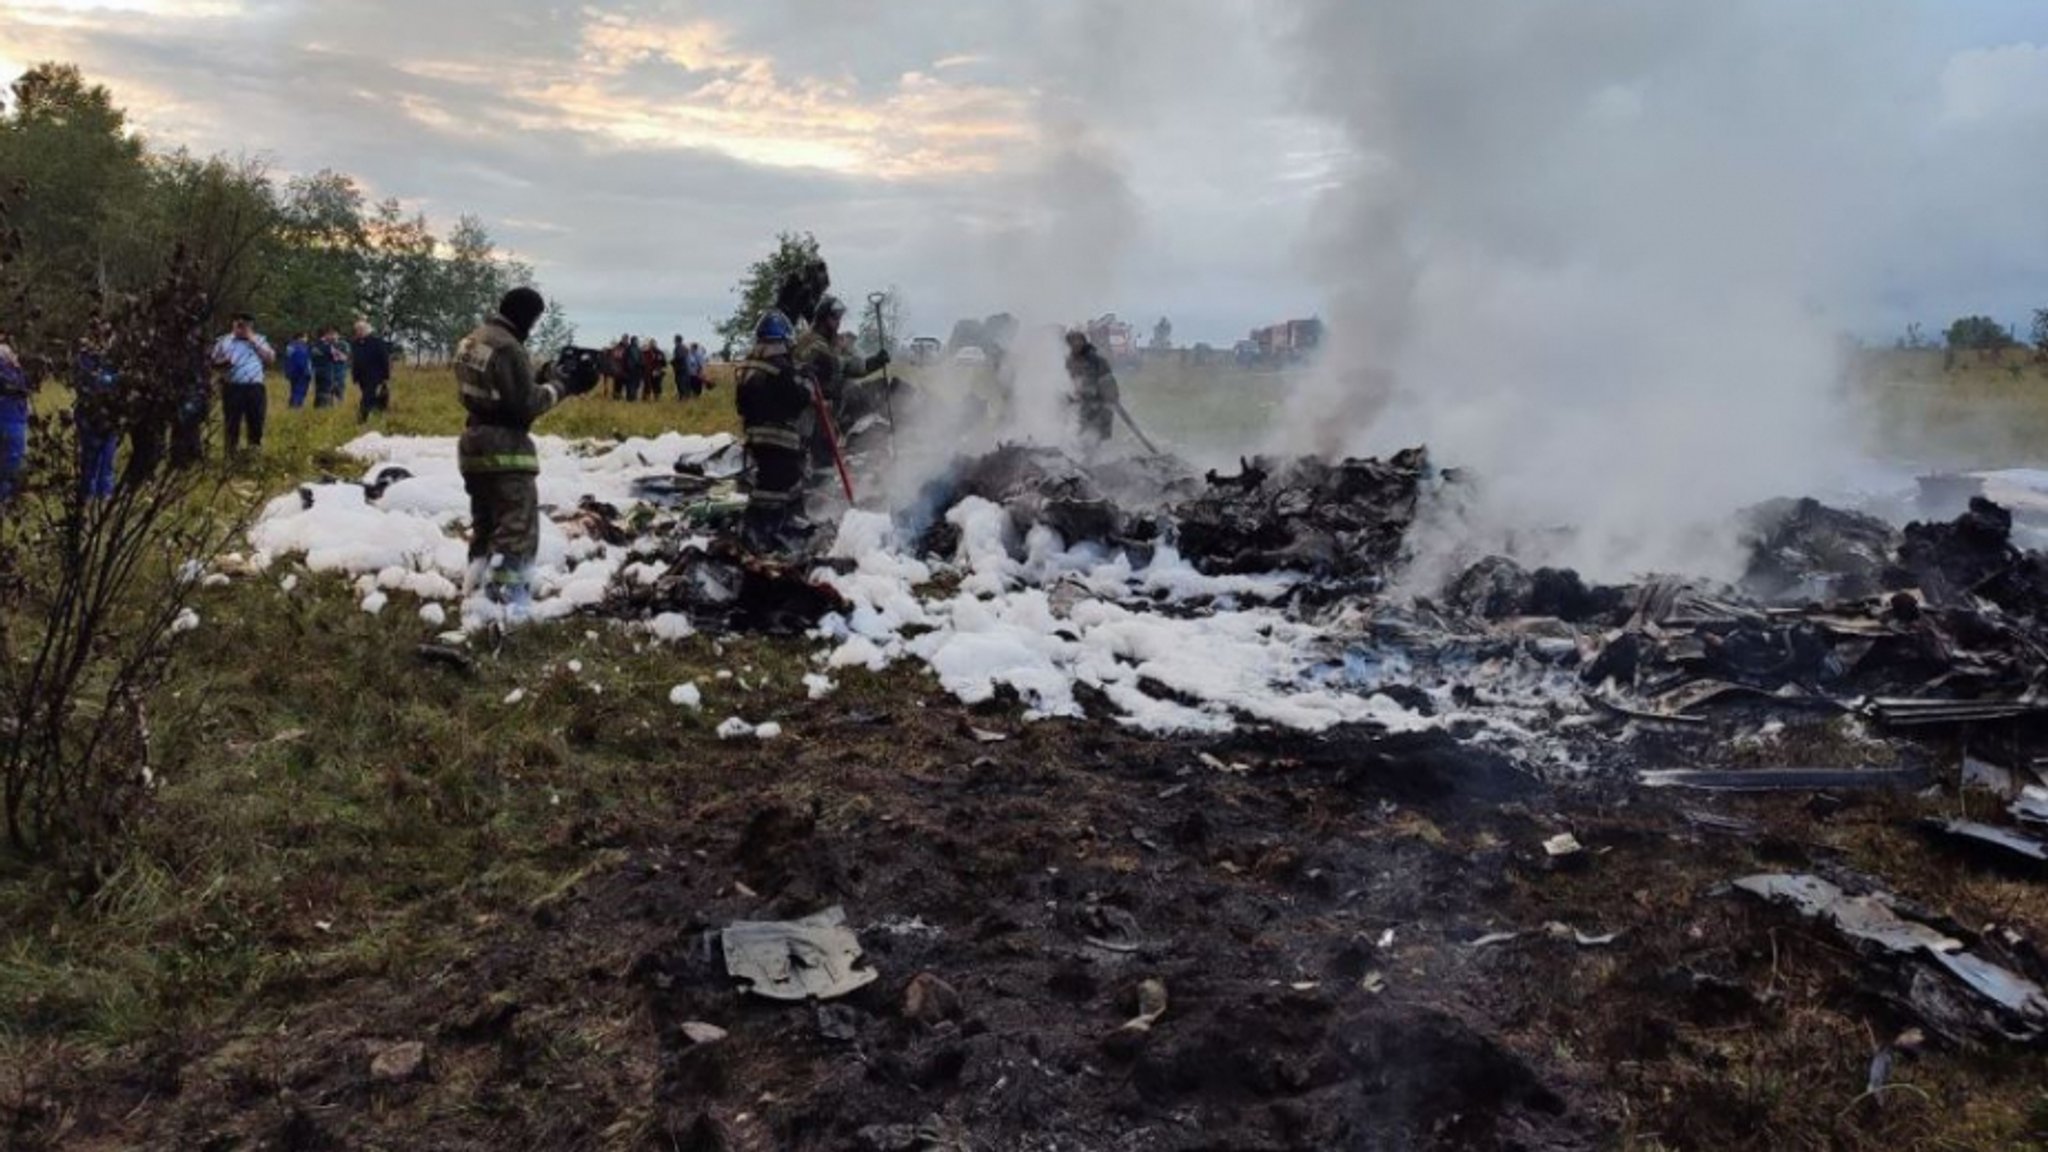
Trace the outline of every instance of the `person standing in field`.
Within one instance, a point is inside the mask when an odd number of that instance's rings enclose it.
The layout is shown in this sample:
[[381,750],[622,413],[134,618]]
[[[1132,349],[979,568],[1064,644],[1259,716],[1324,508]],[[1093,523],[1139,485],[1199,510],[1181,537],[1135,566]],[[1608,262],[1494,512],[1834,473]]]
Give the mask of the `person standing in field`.
[[1113,433],[1115,410],[1120,401],[1120,389],[1111,365],[1083,331],[1074,330],[1067,333],[1066,339],[1069,353],[1065,366],[1075,389],[1068,401],[1076,407],[1083,447],[1090,451],[1110,439]]
[[15,492],[26,466],[29,437],[30,387],[26,371],[12,345],[11,336],[0,330],[0,506],[4,506]]
[[87,500],[102,500],[113,496],[119,440],[116,387],[117,378],[106,362],[112,334],[101,326],[92,337],[80,339],[73,363],[73,419],[77,440],[80,496]]
[[711,390],[712,386],[708,377],[709,355],[701,343],[692,342],[690,358],[693,392],[693,396],[700,395]]
[[276,358],[271,346],[255,329],[253,316],[246,312],[236,315],[231,331],[215,342],[210,362],[222,375],[225,452],[230,455],[239,451],[245,430],[250,450],[261,450],[267,414],[267,389],[265,383],[265,370]]
[[340,402],[344,391],[349,351],[335,327],[328,326],[323,328],[310,350],[310,357],[314,372],[314,403],[316,408],[332,407]]
[[678,333],[673,339],[670,361],[674,371],[676,397],[679,401],[689,399],[694,382],[691,377],[688,345]]
[[367,423],[371,414],[389,411],[392,362],[390,346],[376,334],[367,320],[358,320],[354,327],[352,370],[360,395],[358,424]]
[[456,349],[454,369],[468,420],[458,445],[459,467],[470,499],[472,531],[464,600],[480,588],[502,609],[506,623],[523,623],[531,614],[531,568],[539,547],[538,450],[530,431],[534,422],[568,396],[583,394],[596,388],[598,378],[558,380],[552,362],[537,373],[525,343],[546,309],[542,295],[522,286],[506,294],[494,314],[462,340]]
[[638,339],[628,334],[621,339],[623,374],[622,378],[623,398],[630,403],[639,401],[644,372],[644,365]]
[[650,337],[645,340],[642,356],[645,375],[645,399],[649,401],[658,401],[662,392],[668,365],[667,359],[655,338]]
[[285,372],[289,386],[289,407],[293,409],[303,408],[313,383],[313,362],[308,333],[300,332],[293,336],[285,352]]

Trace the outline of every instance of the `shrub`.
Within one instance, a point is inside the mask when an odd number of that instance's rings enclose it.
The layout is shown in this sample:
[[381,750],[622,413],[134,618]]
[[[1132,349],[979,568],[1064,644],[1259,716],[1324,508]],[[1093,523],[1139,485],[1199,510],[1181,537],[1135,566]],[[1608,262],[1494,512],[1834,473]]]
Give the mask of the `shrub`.
[[[192,417],[208,386],[204,326],[209,305],[193,264],[181,250],[156,287],[118,300],[99,300],[91,327],[73,346],[21,349],[32,380],[45,389],[68,374],[77,393],[68,412],[42,403],[32,424],[29,462],[0,511],[0,800],[8,845],[17,853],[93,866],[147,797],[150,784],[150,708],[168,669],[199,570],[245,528],[247,516],[216,473],[164,457],[177,420]],[[87,449],[109,441],[127,448],[111,490],[95,490]],[[15,284],[0,299],[17,315],[27,310],[28,286]],[[5,204],[0,202],[0,238],[7,236]]]

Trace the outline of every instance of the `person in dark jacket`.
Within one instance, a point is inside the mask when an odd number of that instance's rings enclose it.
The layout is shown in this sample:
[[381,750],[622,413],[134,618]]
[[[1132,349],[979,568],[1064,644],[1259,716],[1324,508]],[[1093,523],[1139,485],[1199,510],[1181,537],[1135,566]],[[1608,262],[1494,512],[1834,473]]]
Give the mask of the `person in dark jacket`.
[[639,341],[629,334],[622,338],[622,374],[621,383],[624,399],[632,403],[639,400],[645,371]]
[[552,363],[536,372],[525,343],[545,310],[545,300],[531,288],[519,287],[506,294],[493,315],[461,341],[456,351],[454,369],[468,420],[458,444],[459,466],[471,504],[472,532],[465,597],[483,586],[511,623],[523,622],[531,613],[531,567],[539,546],[538,451],[530,431],[534,422],[568,396],[595,389],[598,378],[558,381]]
[[793,543],[793,532],[801,522],[807,446],[800,425],[812,408],[810,386],[793,354],[797,335],[789,318],[778,309],[764,314],[756,325],[754,344],[738,370],[737,399],[748,463],[748,501],[744,523],[747,546],[760,551],[782,551]]
[[293,409],[303,408],[313,383],[313,367],[309,335],[303,332],[293,335],[284,353],[285,372],[289,386],[289,407]]
[[313,387],[315,408],[324,408],[338,405],[343,396],[350,353],[337,328],[331,326],[321,329],[318,339],[310,347],[310,358],[314,373]]
[[1067,334],[1068,356],[1065,366],[1075,391],[1067,398],[1076,409],[1084,449],[1091,450],[1110,439],[1113,433],[1115,412],[1120,400],[1120,389],[1111,365],[1083,332],[1075,329]]
[[[868,358],[849,357],[840,342],[845,307],[835,296],[827,295],[818,303],[812,327],[799,337],[795,353],[798,364],[822,396],[835,424],[843,428],[849,382],[876,373],[891,362],[885,349]],[[824,426],[814,419],[805,425],[812,463],[819,468],[832,467],[833,449]]]
[[667,358],[654,338],[648,337],[645,342],[642,354],[644,373],[644,399],[651,401],[659,401],[662,392],[668,365]]
[[373,413],[388,412],[390,403],[390,382],[392,375],[392,357],[390,347],[380,336],[376,335],[367,321],[360,320],[355,323],[351,370],[360,393],[358,424],[366,423]]
[[0,506],[4,506],[12,496],[26,467],[29,440],[30,386],[26,371],[12,345],[11,338],[4,332],[0,332]]
[[115,467],[120,436],[116,374],[105,364],[111,336],[103,329],[93,337],[80,340],[73,362],[73,417],[77,439],[80,496],[88,500],[105,500],[113,495],[116,476]]

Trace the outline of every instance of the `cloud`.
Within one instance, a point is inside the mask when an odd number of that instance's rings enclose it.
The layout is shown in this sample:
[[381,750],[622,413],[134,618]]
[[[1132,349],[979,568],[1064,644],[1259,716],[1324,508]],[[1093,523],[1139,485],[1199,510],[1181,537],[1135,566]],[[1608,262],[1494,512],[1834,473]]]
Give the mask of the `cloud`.
[[2037,121],[2048,116],[2048,45],[2017,43],[1956,53],[1949,61],[1942,74],[1943,116],[1949,123],[1971,125],[1994,121],[2016,122]]
[[[1367,43],[1326,71],[1311,43],[1288,36],[1304,8],[1253,0],[1049,0],[1028,4],[854,0],[635,0],[582,7],[530,0],[117,0],[111,3],[0,0],[0,66],[69,58],[112,86],[156,140],[268,155],[286,172],[337,167],[448,222],[465,210],[489,219],[594,328],[688,328],[726,307],[729,282],[784,229],[815,230],[848,290],[901,283],[922,331],[1033,299],[1065,320],[1106,308],[1139,318],[1170,313],[1183,337],[1226,343],[1254,325],[1331,308],[1333,282],[1319,265],[1330,192],[1380,160],[1335,89],[1381,90],[1352,76],[1378,53]],[[1688,158],[1759,174],[1729,188],[1728,214],[1757,219],[1761,241],[1701,257],[1799,260],[1818,236],[1857,250],[1814,286],[1843,324],[1878,330],[1967,294],[2009,311],[2033,295],[2042,265],[2037,94],[2040,48],[1991,40],[2027,23],[2022,4],[1972,22],[1934,0],[1885,0],[1846,16],[1783,14],[1811,55],[1763,78],[1702,5],[1614,18],[1583,43],[1541,27],[1582,28],[1579,12],[1616,6],[1536,0],[1467,21],[1463,37],[1406,63],[1416,104],[1393,111],[1403,131],[1436,140],[1435,213],[1472,237],[1536,262],[1578,244],[1669,246],[1650,205],[1683,189]],[[1616,182],[1647,181],[1632,198],[1574,177],[1573,165],[1638,137],[1644,170],[1613,171]],[[1772,181],[1813,188],[1812,170],[1856,165],[1882,176],[1843,187],[1853,211],[1774,194]],[[1787,149],[1777,118],[1815,133],[1806,149]],[[1877,45],[1885,64],[1871,73],[1839,70]],[[1711,135],[1714,101],[1751,93],[1719,119],[1730,135]],[[1527,43],[1538,56],[1488,56],[1503,43]],[[1942,212],[1954,215],[1939,245],[1923,239]],[[1506,127],[1482,139],[1466,129],[1476,116]],[[1823,120],[1804,110],[1832,96],[1840,110]],[[1478,59],[1499,66],[1493,79],[1460,71]],[[1772,99],[1799,113],[1773,118]]]

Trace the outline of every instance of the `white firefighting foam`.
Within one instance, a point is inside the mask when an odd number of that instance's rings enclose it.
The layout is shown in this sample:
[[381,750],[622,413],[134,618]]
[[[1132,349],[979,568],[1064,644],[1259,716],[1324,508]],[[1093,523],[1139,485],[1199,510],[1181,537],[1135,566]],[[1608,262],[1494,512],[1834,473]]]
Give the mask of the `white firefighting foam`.
[[[823,671],[918,660],[964,703],[982,703],[1006,688],[1019,694],[1033,718],[1082,717],[1081,689],[1098,692],[1125,725],[1152,732],[1223,732],[1247,721],[1310,731],[1366,720],[1401,730],[1430,724],[1383,696],[1333,686],[1311,674],[1334,654],[1319,630],[1257,603],[1283,595],[1296,581],[1290,576],[1208,578],[1166,546],[1144,563],[1091,546],[1069,547],[1043,527],[1015,540],[1007,513],[988,501],[969,498],[947,514],[961,535],[955,556],[930,562],[902,551],[886,515],[852,511],[840,525],[831,554],[856,564],[850,575],[819,571],[854,606],[848,615],[827,617],[818,632]],[[308,569],[353,576],[367,608],[401,592],[432,604],[457,601],[468,553],[464,538],[468,511],[452,439],[369,435],[347,445],[347,453],[371,462],[366,485],[398,466],[410,473],[372,500],[362,485],[317,484],[271,502],[252,534],[261,567],[285,555],[302,555]],[[635,503],[634,481],[670,474],[675,460],[715,460],[732,438],[671,435],[595,447],[540,437],[542,506],[572,510],[586,497],[624,509]],[[602,600],[615,578],[637,565],[633,545],[609,545],[544,516],[535,574],[535,620],[556,620]],[[470,629],[492,618],[491,605],[476,596],[460,608]],[[665,639],[685,634],[670,621],[660,632]]]

